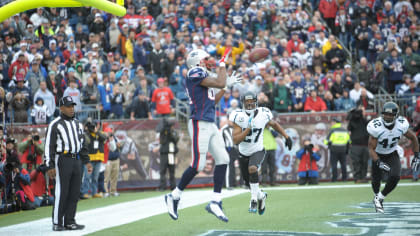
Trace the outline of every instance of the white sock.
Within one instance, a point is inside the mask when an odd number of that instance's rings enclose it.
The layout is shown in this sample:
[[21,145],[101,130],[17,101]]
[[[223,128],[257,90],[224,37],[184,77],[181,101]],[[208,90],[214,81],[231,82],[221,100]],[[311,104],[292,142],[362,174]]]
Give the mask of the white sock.
[[381,193],[383,192],[379,192],[377,195],[378,198],[382,200],[386,197]]
[[259,189],[258,194],[259,195],[257,195],[259,200],[264,198],[265,194],[260,190],[262,189]]
[[250,183],[251,196],[251,200],[257,200],[258,198],[258,192],[260,191],[259,188],[259,183]]
[[212,201],[219,202],[221,202],[222,198],[222,194],[221,193],[213,192]]
[[179,200],[181,196],[183,191],[181,190],[177,187],[172,191],[172,195],[175,200]]

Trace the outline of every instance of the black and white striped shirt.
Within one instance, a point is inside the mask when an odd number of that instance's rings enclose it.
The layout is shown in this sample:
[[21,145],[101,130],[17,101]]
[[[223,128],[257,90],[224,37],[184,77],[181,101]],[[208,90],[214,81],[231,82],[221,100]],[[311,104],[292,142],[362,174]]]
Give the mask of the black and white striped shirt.
[[75,119],[71,119],[62,115],[52,121],[49,125],[47,131],[45,145],[44,158],[45,162],[48,167],[54,167],[59,154],[64,153],[74,154],[78,154],[81,150],[83,145],[84,137],[83,125],[79,121]]

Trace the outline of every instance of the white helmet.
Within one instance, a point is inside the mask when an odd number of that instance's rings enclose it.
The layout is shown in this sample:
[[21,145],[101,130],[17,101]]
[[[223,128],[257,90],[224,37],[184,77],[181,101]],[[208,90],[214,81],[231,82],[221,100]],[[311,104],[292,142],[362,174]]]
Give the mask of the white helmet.
[[[210,55],[205,51],[201,49],[195,49],[190,52],[187,57],[186,63],[189,69],[196,67],[201,66],[202,61],[205,60],[206,58],[210,58]],[[209,69],[206,62],[204,61],[204,64],[205,62],[207,68]]]

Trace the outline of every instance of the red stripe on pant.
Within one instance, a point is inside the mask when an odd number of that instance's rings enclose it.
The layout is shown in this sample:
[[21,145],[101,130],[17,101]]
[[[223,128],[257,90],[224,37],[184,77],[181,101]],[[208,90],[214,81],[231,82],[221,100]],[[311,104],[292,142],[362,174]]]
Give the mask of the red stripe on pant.
[[199,134],[199,129],[198,120],[193,120],[193,157],[192,168],[198,170],[199,166],[200,157],[199,146],[198,138]]

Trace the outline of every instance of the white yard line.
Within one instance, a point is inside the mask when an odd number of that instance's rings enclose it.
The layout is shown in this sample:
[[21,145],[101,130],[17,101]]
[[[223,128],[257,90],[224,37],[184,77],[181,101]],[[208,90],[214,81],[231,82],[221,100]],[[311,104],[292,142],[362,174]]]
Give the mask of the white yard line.
[[[52,232],[52,221],[50,217],[0,228],[0,235],[52,235],[83,235],[109,228],[126,224],[167,212],[163,196],[131,201],[112,205],[95,209],[78,212],[76,216],[76,221],[87,226],[83,231],[74,231]],[[209,202],[211,200],[212,190],[206,190],[190,191],[186,190],[183,194],[180,208],[187,208]],[[362,185],[345,185],[313,186],[276,187],[263,188],[265,190],[296,190],[319,189],[354,188],[360,188],[371,187],[370,183]],[[231,191],[223,190],[223,198],[226,198],[238,195],[249,191],[242,189],[236,189]],[[397,186],[420,186],[420,183],[402,183]],[[182,219],[182,210],[179,215]],[[169,215],[167,220],[170,220]]]

